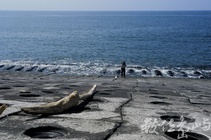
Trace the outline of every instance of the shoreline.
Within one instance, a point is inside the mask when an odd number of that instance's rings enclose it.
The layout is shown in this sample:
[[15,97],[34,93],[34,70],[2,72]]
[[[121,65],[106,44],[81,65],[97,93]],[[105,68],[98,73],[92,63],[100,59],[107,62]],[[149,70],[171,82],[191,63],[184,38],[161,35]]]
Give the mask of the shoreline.
[[64,77],[74,77],[78,78],[80,77],[84,77],[91,78],[89,77],[98,78],[102,77],[106,78],[110,78],[117,79],[117,78],[126,79],[128,78],[133,79],[133,78],[135,79],[144,78],[149,79],[153,78],[157,79],[155,78],[168,79],[181,79],[182,81],[182,79],[199,80],[209,80],[207,81],[211,80],[211,78],[205,78],[201,77],[203,78],[197,77],[173,77],[169,76],[169,77],[158,75],[153,76],[137,75],[132,75],[126,74],[126,76],[125,78],[120,75],[116,74],[115,76],[115,74],[111,75],[106,74],[92,75],[74,74],[57,73],[50,73],[34,72],[30,72],[14,71],[0,71],[0,74],[1,76],[6,74],[7,75],[21,75],[25,76],[23,75],[40,76],[47,76]]
[[[47,137],[49,133],[54,133],[56,139],[85,139],[89,140],[109,139],[113,140],[126,139],[153,139],[172,140],[176,139],[173,135],[179,135],[177,125],[181,122],[187,121],[180,128],[184,130],[191,129],[186,134],[190,137],[194,136],[198,139],[206,139],[211,138],[211,128],[209,128],[211,112],[211,80],[207,79],[171,78],[151,77],[153,78],[139,77],[130,77],[122,78],[91,76],[72,76],[50,75],[16,72],[0,72],[0,104],[5,104],[9,106],[0,116],[0,134],[2,139],[13,139],[24,140],[32,139],[27,132],[33,128],[39,129],[36,131],[41,131],[43,126],[47,132],[44,132]],[[59,114],[52,114],[48,116],[36,115],[32,115],[21,112],[21,107],[29,107],[51,102],[58,100],[68,95],[74,91],[78,91],[79,95],[90,89],[95,84],[97,84],[97,91],[93,98],[79,103],[76,107]],[[151,122],[156,121],[154,132],[152,128],[147,131],[146,120]],[[173,126],[167,125],[171,118],[173,121],[175,131],[171,133],[167,131]],[[58,129],[61,135],[55,134]],[[197,124],[203,124],[197,127],[193,127]]]
[[[93,63],[79,62],[67,64],[42,63],[23,61],[17,61],[4,60],[0,61],[0,72],[7,72],[39,73],[48,74],[69,75],[75,75],[80,76],[87,75],[85,76],[91,75],[95,75],[102,76],[100,75],[109,76],[119,76],[121,71],[120,68],[121,66],[117,64],[113,64],[105,63],[104,62],[100,63],[99,62]],[[211,79],[211,69],[209,65],[207,66],[183,66],[174,66],[176,67],[170,66],[151,66],[133,65],[129,65],[126,69],[126,75],[128,75],[132,77],[158,77],[156,76],[171,78],[194,78],[207,79]]]

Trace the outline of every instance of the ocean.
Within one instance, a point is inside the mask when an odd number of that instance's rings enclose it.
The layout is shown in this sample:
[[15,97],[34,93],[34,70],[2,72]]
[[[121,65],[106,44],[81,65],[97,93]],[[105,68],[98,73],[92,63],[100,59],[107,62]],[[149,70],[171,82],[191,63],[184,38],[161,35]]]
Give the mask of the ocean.
[[159,11],[103,12],[91,11],[87,12],[71,11],[0,11],[0,71],[15,71],[50,74],[87,75],[93,75],[118,76],[119,74],[122,60],[126,62],[127,66],[126,70],[127,76],[154,77],[156,76],[182,78],[211,78],[211,11]]

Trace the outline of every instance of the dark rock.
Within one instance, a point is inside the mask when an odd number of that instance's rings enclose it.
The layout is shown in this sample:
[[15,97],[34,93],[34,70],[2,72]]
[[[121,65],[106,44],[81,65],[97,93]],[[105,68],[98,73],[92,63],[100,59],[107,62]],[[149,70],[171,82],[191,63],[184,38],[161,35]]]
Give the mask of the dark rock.
[[16,65],[11,65],[13,66],[8,66],[10,67],[6,68],[6,70],[10,70],[14,68],[15,66]]
[[205,77],[203,76],[198,77],[201,79],[205,79]]
[[0,68],[4,67],[4,65],[0,65]]
[[194,74],[197,75],[201,75],[201,73],[197,71],[194,71]]
[[166,72],[169,74],[167,75],[174,76],[174,73],[171,71]]
[[185,72],[181,72],[181,73],[183,77],[187,77],[189,75]]
[[20,71],[25,67],[20,67],[16,69],[14,70],[16,71]]
[[128,72],[129,73],[131,74],[135,72],[133,69],[129,69]]
[[102,74],[106,74],[107,72],[107,70],[105,69],[101,71]]
[[116,74],[120,74],[121,72],[121,70],[117,70],[116,73]]
[[147,73],[147,71],[146,70],[142,70],[142,74],[146,75]]
[[59,68],[55,68],[51,70],[51,71],[55,73],[55,72],[59,70]]
[[30,72],[37,68],[38,68],[38,66],[34,66],[26,70],[26,72]]
[[42,72],[47,68],[45,67],[43,68],[38,69],[38,72]]
[[161,71],[157,70],[154,71],[157,76],[162,76],[162,75]]

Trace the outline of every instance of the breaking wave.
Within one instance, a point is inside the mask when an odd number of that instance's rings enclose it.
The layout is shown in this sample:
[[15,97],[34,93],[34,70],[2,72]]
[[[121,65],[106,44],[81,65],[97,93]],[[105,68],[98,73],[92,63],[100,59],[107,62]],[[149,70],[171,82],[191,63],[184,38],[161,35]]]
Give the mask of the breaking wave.
[[[111,76],[119,76],[120,74],[120,65],[118,64],[101,63],[93,62],[84,63],[80,62],[67,64],[63,63],[62,64],[50,63],[44,63],[29,61],[17,61],[3,60],[5,61],[0,61],[0,71],[14,71],[38,73],[51,74],[56,74],[79,75],[84,75]],[[211,67],[205,66],[207,67],[175,67],[171,68],[167,67],[158,67],[154,66],[152,67],[148,67],[137,65],[128,65],[126,73],[130,76],[155,77],[159,76],[160,77],[184,78],[203,78],[210,79],[211,77]]]

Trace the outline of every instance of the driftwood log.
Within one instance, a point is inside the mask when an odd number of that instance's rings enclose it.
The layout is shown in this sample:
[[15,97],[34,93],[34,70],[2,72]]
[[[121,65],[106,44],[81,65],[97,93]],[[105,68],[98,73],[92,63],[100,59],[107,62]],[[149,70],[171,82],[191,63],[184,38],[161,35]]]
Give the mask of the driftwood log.
[[7,107],[4,103],[3,105],[0,106],[0,116],[2,114]]
[[93,85],[93,86],[89,91],[84,93],[80,95],[79,96],[79,100],[85,100],[93,96],[96,90],[97,85]]
[[89,91],[80,95],[79,95],[77,91],[75,91],[68,96],[65,97],[57,101],[32,107],[27,107],[21,108],[22,111],[29,114],[54,114],[61,113],[68,109],[72,107],[77,106],[79,100],[85,100],[90,97],[92,97],[94,93],[97,86],[95,84]]

